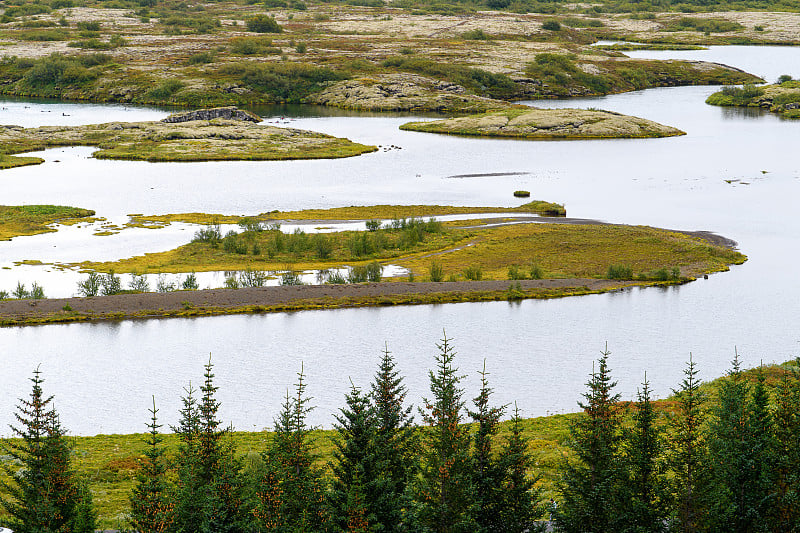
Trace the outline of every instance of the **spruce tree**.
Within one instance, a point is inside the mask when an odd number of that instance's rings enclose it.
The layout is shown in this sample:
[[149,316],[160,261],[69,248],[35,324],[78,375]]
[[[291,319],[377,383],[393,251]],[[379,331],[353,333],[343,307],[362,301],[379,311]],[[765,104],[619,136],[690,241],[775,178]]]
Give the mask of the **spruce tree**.
[[555,521],[560,530],[570,533],[591,531],[597,533],[616,532],[622,529],[617,520],[621,506],[622,471],[620,461],[621,422],[618,407],[619,395],[612,393],[616,383],[611,381],[608,359],[610,353],[606,348],[598,362],[598,370],[593,372],[587,385],[589,389],[584,395],[587,403],[578,403],[585,413],[570,428],[570,445],[577,458],[565,464],[559,483],[563,501],[554,514]]
[[706,395],[699,389],[702,382],[697,376],[698,371],[690,353],[680,390],[672,390],[677,402],[676,413],[671,422],[672,438],[672,445],[669,456],[670,468],[674,474],[673,485],[676,500],[674,504],[675,512],[674,521],[676,529],[683,533],[693,533],[699,531],[704,514],[706,478],[706,450],[703,429],[703,407]]
[[501,451],[499,461],[503,472],[500,508],[499,513],[501,527],[495,530],[511,533],[519,533],[526,530],[534,531],[533,522],[542,515],[538,503],[541,497],[541,490],[535,486],[539,478],[530,474],[533,469],[534,461],[528,450],[528,442],[523,433],[522,419],[519,410],[515,404],[514,414],[511,420],[510,432]]
[[243,527],[240,514],[241,484],[239,477],[240,465],[235,456],[235,451],[228,438],[230,427],[223,428],[217,414],[220,405],[215,396],[218,389],[214,384],[213,366],[210,360],[205,366],[204,383],[200,390],[202,394],[199,402],[194,398],[195,391],[190,384],[184,397],[179,426],[173,429],[180,439],[177,468],[178,480],[175,501],[175,528],[179,533],[218,532],[238,531]]
[[178,426],[171,428],[179,440],[176,463],[177,480],[174,498],[174,530],[178,533],[196,533],[200,530],[202,522],[203,494],[198,453],[200,426],[198,407],[195,395],[196,391],[190,382],[181,400],[183,405],[181,410]]
[[334,459],[330,465],[333,476],[332,486],[328,496],[335,526],[342,531],[382,531],[367,504],[367,499],[377,491],[375,484],[377,477],[376,468],[375,437],[377,430],[377,421],[369,398],[351,383],[351,391],[346,397],[346,405],[336,417],[337,422],[334,426],[338,434],[333,455]]
[[763,480],[766,465],[762,463],[767,445],[762,442],[763,436],[754,432],[767,423],[766,396],[757,384],[751,395],[751,387],[742,374],[737,352],[727,377],[720,385],[718,401],[714,408],[709,429],[709,455],[713,487],[707,528],[712,531],[746,532],[757,531],[764,527],[763,503],[765,496]]
[[472,481],[470,450],[470,435],[467,427],[463,425],[464,392],[460,385],[463,376],[458,376],[458,370],[454,365],[455,352],[445,334],[441,344],[437,344],[436,371],[429,371],[432,399],[424,399],[424,409],[420,409],[421,415],[427,427],[423,434],[424,444],[421,472],[416,489],[417,500],[420,505],[418,516],[428,530],[438,533],[475,532],[476,526],[472,516],[474,497]]
[[646,375],[641,389],[637,391],[637,401],[633,416],[634,426],[626,432],[625,447],[625,464],[626,478],[621,521],[625,532],[636,533],[657,533],[666,530],[666,520],[668,516],[668,492],[663,459],[663,438],[661,429],[657,426],[656,415],[651,401],[649,384]]
[[380,525],[385,532],[401,532],[409,530],[411,499],[409,485],[414,476],[417,463],[416,459],[418,442],[413,425],[412,406],[405,407],[407,390],[397,369],[395,361],[386,346],[383,352],[380,363],[371,388],[371,399],[377,426],[374,438],[375,466],[373,489],[367,496],[367,506],[374,517],[375,523]]
[[293,398],[287,390],[286,398],[275,424],[275,430],[272,442],[263,456],[263,463],[256,481],[255,499],[251,504],[251,513],[256,519],[252,527],[257,531],[302,532],[313,532],[326,530],[329,518],[325,503],[324,483],[321,470],[315,464],[316,456],[312,453],[311,430],[306,421],[308,413],[314,408],[310,406],[311,398],[306,396],[305,376],[301,367]]
[[45,397],[42,388],[43,380],[37,367],[31,379],[33,385],[29,399],[20,399],[15,417],[19,426],[11,426],[12,434],[19,438],[17,442],[11,441],[5,445],[5,452],[23,466],[19,471],[9,466],[4,467],[9,481],[0,481],[0,487],[11,498],[0,498],[0,504],[9,516],[9,525],[17,533],[92,533],[95,528],[95,515],[92,504],[91,493],[72,470],[70,460],[72,449],[61,426],[59,417],[52,405],[53,396]]
[[774,488],[774,502],[769,522],[773,525],[773,531],[800,531],[800,374],[797,367],[789,368],[785,366],[777,389],[773,436],[776,447],[774,462],[775,479]]
[[494,450],[493,441],[498,431],[499,422],[506,407],[494,407],[490,405],[490,398],[493,391],[489,386],[484,362],[483,370],[479,372],[481,379],[481,386],[478,396],[473,399],[475,411],[468,412],[477,425],[477,429],[473,437],[473,450],[472,455],[473,467],[474,517],[477,524],[482,531],[499,531],[503,526],[503,517],[501,513],[504,496],[504,490],[503,483],[504,471]]
[[130,521],[132,528],[140,533],[163,533],[171,530],[173,522],[173,509],[174,503],[171,497],[171,487],[166,478],[166,463],[162,444],[163,438],[158,431],[161,426],[158,422],[157,416],[158,410],[155,405],[155,400],[153,396],[153,407],[149,411],[151,415],[151,422],[147,425],[149,430],[145,442],[146,446],[145,457],[141,469],[137,475],[137,483],[131,493],[131,514]]

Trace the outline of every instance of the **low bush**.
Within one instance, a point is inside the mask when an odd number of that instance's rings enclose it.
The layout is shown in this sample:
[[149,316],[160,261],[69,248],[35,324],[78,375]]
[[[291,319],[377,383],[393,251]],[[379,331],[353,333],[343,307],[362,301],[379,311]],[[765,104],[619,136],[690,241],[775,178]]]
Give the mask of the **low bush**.
[[550,31],[561,31],[561,25],[558,21],[553,19],[549,19],[542,23],[542,29]]
[[481,280],[483,272],[481,266],[473,266],[471,265],[464,269],[463,273],[464,277],[468,280],[475,281]]
[[608,279],[623,280],[629,280],[633,279],[633,274],[632,270],[630,266],[624,265],[613,264],[608,267],[607,277]]
[[516,190],[518,191],[514,191],[513,195],[516,197],[525,198],[530,197],[530,192],[525,190]]
[[190,65],[205,64],[214,62],[215,58],[214,54],[210,52],[203,52],[191,55],[188,59],[188,62]]
[[431,282],[440,282],[444,280],[444,271],[442,265],[435,259],[430,262],[429,268],[429,278]]
[[265,14],[257,14],[250,18],[246,22],[246,27],[248,31],[258,33],[282,33],[282,28],[273,17]]
[[328,82],[343,80],[345,76],[330,69],[303,63],[289,62],[263,64],[241,63],[228,64],[220,68],[220,74],[234,78],[251,88],[272,97],[278,102],[298,102],[310,94],[323,88]]
[[98,295],[99,292],[102,286],[100,275],[93,271],[88,274],[87,279],[78,282],[78,293],[84,297],[92,297]]
[[721,33],[741,30],[744,28],[741,24],[723,19],[713,18],[680,17],[681,18],[665,27],[665,31],[696,31],[706,33]]

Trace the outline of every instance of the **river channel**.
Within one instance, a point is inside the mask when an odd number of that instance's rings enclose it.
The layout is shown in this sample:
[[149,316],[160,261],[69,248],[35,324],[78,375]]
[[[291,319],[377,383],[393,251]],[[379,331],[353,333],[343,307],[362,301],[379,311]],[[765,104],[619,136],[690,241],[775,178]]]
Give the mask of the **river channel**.
[[[800,124],[759,111],[712,107],[703,103],[713,86],[656,89],[583,100],[530,102],[542,106],[596,107],[644,117],[683,129],[688,135],[666,139],[538,142],[463,138],[399,131],[398,126],[414,117],[290,109],[260,110],[273,123],[323,132],[382,147],[378,152],[350,159],[318,161],[157,164],[93,160],[90,148],[62,148],[41,152],[46,164],[2,172],[2,204],[58,203],[95,209],[99,215],[115,220],[131,213],[158,214],[195,211],[230,214],[384,203],[518,206],[511,192],[528,189],[534,198],[565,203],[569,216],[688,230],[709,230],[736,240],[749,262],[678,288],[646,289],[548,301],[502,302],[300,312],[287,314],[134,321],[1,329],[0,434],[6,434],[16,399],[28,393],[30,372],[40,364],[65,426],[76,435],[143,430],[151,395],[155,395],[166,423],[175,423],[183,385],[202,378],[202,366],[212,354],[224,419],[243,431],[270,426],[288,387],[303,363],[310,393],[317,407],[310,421],[328,428],[352,378],[355,385],[367,386],[385,342],[395,355],[415,405],[426,395],[430,368],[443,330],[452,337],[468,398],[476,395],[477,373],[485,359],[498,404],[516,401],[527,417],[575,410],[594,360],[608,342],[613,373],[623,399],[632,399],[645,372],[659,398],[676,385],[691,351],[704,379],[723,375],[737,349],[746,367],[800,356],[800,335],[795,327],[800,313],[800,221],[796,215],[800,188]],[[168,110],[78,104],[7,101],[0,112],[0,123],[32,125],[160,119]],[[731,64],[774,81],[782,73],[800,77],[800,48],[762,47],[717,47],[706,51],[630,53],[639,57],[703,59]],[[133,229],[112,237],[96,237],[88,230],[62,245],[93,258],[93,251],[142,239]],[[0,263],[37,259],[23,237],[0,245]]]

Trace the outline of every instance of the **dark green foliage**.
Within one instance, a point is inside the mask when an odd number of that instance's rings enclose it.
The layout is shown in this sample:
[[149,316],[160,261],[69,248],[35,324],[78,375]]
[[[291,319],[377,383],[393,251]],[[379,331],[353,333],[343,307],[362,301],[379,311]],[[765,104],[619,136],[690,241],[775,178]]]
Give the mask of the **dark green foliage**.
[[158,86],[152,89],[145,94],[145,99],[161,100],[168,99],[184,87],[184,83],[177,79],[167,79],[159,84]]
[[346,405],[336,417],[337,438],[333,454],[334,460],[331,465],[333,480],[328,496],[332,511],[333,522],[339,531],[379,531],[376,517],[367,503],[368,498],[375,498],[378,464],[378,459],[375,448],[378,427],[374,409],[368,397],[352,384],[351,392],[346,396]]
[[784,368],[781,382],[778,387],[775,400],[774,425],[772,433],[776,447],[773,467],[774,473],[774,500],[769,522],[773,524],[776,531],[800,531],[800,377],[797,368]]
[[561,31],[561,25],[558,21],[553,19],[545,20],[542,25],[542,29],[550,31]]
[[222,238],[220,227],[218,223],[214,223],[212,222],[202,229],[197,230],[191,242],[199,242],[208,243],[216,248],[220,242]]
[[144,453],[145,457],[141,469],[137,475],[137,483],[132,490],[130,522],[132,527],[140,533],[162,533],[171,529],[173,518],[173,503],[171,497],[171,485],[167,482],[166,471],[166,460],[162,444],[163,438],[157,430],[162,426],[158,423],[154,397],[151,411],[151,421],[148,425],[148,434],[144,441],[147,447]]
[[263,458],[263,465],[257,475],[257,485],[251,513],[255,520],[254,528],[260,531],[270,530],[292,532],[319,531],[329,520],[324,500],[324,486],[321,469],[314,464],[316,457],[311,451],[310,430],[306,422],[307,415],[313,409],[305,392],[305,377],[301,367],[294,397],[287,394],[279,416],[275,423],[273,440]]
[[429,371],[431,399],[423,399],[424,407],[420,412],[426,427],[423,436],[425,446],[423,450],[421,470],[415,489],[419,509],[418,516],[420,521],[428,530],[439,533],[472,532],[477,528],[472,515],[474,499],[470,437],[467,426],[463,426],[464,392],[460,385],[463,376],[458,375],[458,370],[454,365],[455,352],[445,334],[437,347],[439,352],[436,356],[436,370]]
[[607,274],[608,279],[627,280],[633,279],[633,273],[631,267],[627,265],[618,265],[614,264],[609,266]]
[[57,54],[52,55],[36,60],[24,61],[16,60],[15,67],[26,70],[21,76],[22,84],[31,89],[55,89],[60,87],[78,85],[94,80],[98,75],[98,71],[89,68],[96,65],[99,58],[95,57],[85,60],[64,56]]
[[220,69],[220,74],[236,78],[251,88],[274,98],[276,102],[297,102],[312,93],[322,89],[326,82],[344,80],[345,76],[332,70],[303,63],[288,62],[284,63],[252,64],[248,63],[234,63],[226,65]]
[[175,500],[175,527],[178,532],[224,532],[240,530],[241,484],[239,478],[240,466],[232,446],[227,439],[230,428],[223,428],[217,416],[219,404],[215,397],[217,389],[213,381],[213,366],[210,361],[205,366],[204,382],[200,389],[201,397],[199,403],[195,398],[191,383],[186,390],[179,426],[173,429],[180,439],[177,469],[178,479]]
[[655,533],[666,531],[666,523],[669,507],[669,490],[667,482],[663,452],[664,446],[664,438],[651,401],[649,383],[645,377],[641,390],[637,391],[637,400],[633,417],[634,426],[626,432],[624,446],[625,478],[621,513],[625,532],[638,533]]
[[42,388],[43,380],[37,367],[31,379],[33,385],[29,399],[20,399],[15,416],[18,426],[11,426],[12,433],[18,440],[5,442],[4,452],[23,467],[18,470],[10,464],[4,467],[9,480],[0,482],[0,488],[8,498],[0,498],[0,506],[8,515],[7,523],[16,533],[94,533],[95,519],[90,492],[72,470],[71,463],[72,449],[60,424],[59,416],[51,405],[53,397],[45,397]]
[[417,73],[456,83],[478,94],[501,99],[509,99],[518,93],[518,87],[508,76],[501,74],[496,74],[483,70],[446,62],[442,62],[420,57],[397,56],[387,59],[383,62],[384,66]]
[[526,74],[547,84],[559,87],[567,87],[571,85],[582,85],[594,93],[603,94],[609,93],[612,87],[609,78],[604,76],[586,73],[578,67],[575,56],[571,54],[541,53],[536,55],[535,60],[526,66]]
[[471,265],[466,268],[463,273],[465,278],[469,280],[477,281],[482,279],[482,270],[480,266],[473,266]]
[[386,347],[372,385],[370,397],[377,427],[374,437],[375,463],[373,491],[369,495],[367,507],[375,518],[375,523],[383,526],[383,532],[398,532],[409,531],[411,499],[409,484],[413,478],[416,468],[417,439],[414,432],[412,410],[411,406],[404,406],[407,390],[397,369],[395,361]]
[[618,510],[622,508],[621,493],[623,477],[623,470],[620,463],[621,425],[618,407],[619,395],[612,392],[616,382],[611,381],[608,359],[610,353],[606,349],[598,362],[598,370],[593,372],[587,386],[589,390],[583,395],[587,403],[579,403],[585,414],[573,424],[570,430],[570,445],[577,459],[564,465],[559,483],[563,501],[554,515],[558,527],[567,533],[589,531],[601,533],[621,531],[625,524],[621,522]]
[[481,377],[481,386],[478,396],[472,400],[476,410],[469,413],[477,427],[473,439],[472,463],[474,502],[473,516],[479,528],[484,531],[502,531],[505,518],[502,514],[504,498],[504,469],[494,449],[493,441],[498,431],[498,425],[506,406],[496,407],[490,406],[490,398],[493,390],[489,387],[484,363],[484,369],[479,373]]
[[727,379],[720,385],[718,402],[714,407],[709,425],[709,461],[711,478],[713,482],[707,528],[717,531],[758,531],[766,518],[764,505],[769,492],[769,480],[766,460],[769,454],[771,433],[763,430],[770,424],[766,403],[767,399],[762,383],[753,387],[743,378],[737,353]]
[[735,31],[743,29],[742,25],[738,23],[722,19],[686,17],[682,17],[675,22],[665,27],[665,31],[695,31],[707,33],[719,33]]
[[523,434],[522,421],[519,410],[515,406],[510,433],[500,453],[499,462],[503,470],[502,487],[502,498],[499,511],[501,528],[496,531],[507,531],[511,533],[516,533],[527,530],[536,531],[532,525],[535,519],[541,517],[542,511],[538,504],[541,497],[541,490],[535,487],[539,477],[530,473],[534,468],[534,460],[528,450],[528,441]]
[[100,293],[105,296],[119,294],[122,290],[121,281],[120,277],[115,275],[113,270],[100,278],[100,282],[101,286]]
[[674,507],[676,530],[685,533],[698,532],[704,515],[704,505],[708,502],[704,491],[706,478],[706,445],[702,429],[703,421],[703,405],[706,399],[704,394],[700,389],[701,381],[697,376],[698,372],[690,354],[690,358],[684,371],[684,378],[679,389],[673,391],[677,401],[676,414],[671,420],[672,444],[669,456],[670,467],[674,474],[673,482],[675,498]]
[[215,62],[215,57],[213,53],[209,52],[201,52],[196,54],[191,55],[188,59],[188,63],[191,65],[195,65],[211,63]]
[[265,14],[257,14],[247,20],[246,23],[247,31],[258,33],[278,33],[282,32],[282,28],[273,17]]
[[431,282],[440,282],[444,280],[444,272],[441,263],[433,259],[429,266],[429,278]]

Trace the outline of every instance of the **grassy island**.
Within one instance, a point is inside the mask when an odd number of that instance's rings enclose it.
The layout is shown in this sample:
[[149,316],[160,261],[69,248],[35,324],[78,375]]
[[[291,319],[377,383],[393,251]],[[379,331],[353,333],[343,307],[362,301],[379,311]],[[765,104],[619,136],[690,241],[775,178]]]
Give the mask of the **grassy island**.
[[296,129],[261,125],[248,121],[215,118],[210,120],[194,120],[173,123],[161,121],[124,123],[120,122],[80,126],[47,126],[36,128],[25,128],[14,126],[0,127],[0,149],[8,153],[18,153],[44,149],[48,147],[86,145],[101,148],[92,155],[101,159],[141,160],[154,162],[173,161],[177,162],[233,160],[276,160],[350,157],[377,150],[373,147],[319,133]]
[[800,119],[800,80],[790,79],[781,83],[763,86],[747,85],[741,87],[727,86],[707,98],[706,103],[719,106],[753,107],[767,109],[785,118],[794,119]]
[[28,235],[32,235],[56,231],[50,225],[57,222],[66,223],[76,222],[96,214],[91,210],[66,206],[44,205],[26,205],[22,206],[0,206],[0,240],[9,240],[14,237]]
[[401,129],[413,131],[473,136],[506,137],[529,139],[586,139],[666,137],[686,134],[680,130],[645,119],[607,111],[574,109],[532,109],[516,109],[442,120],[409,123],[402,125]]

